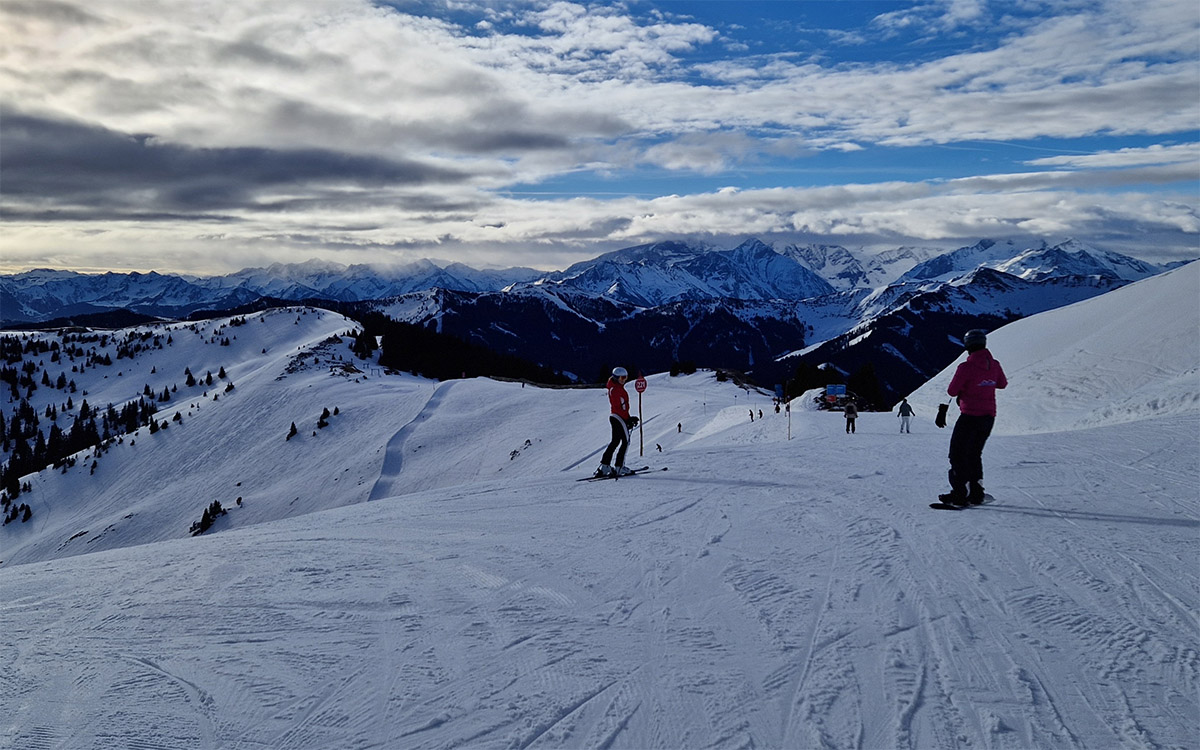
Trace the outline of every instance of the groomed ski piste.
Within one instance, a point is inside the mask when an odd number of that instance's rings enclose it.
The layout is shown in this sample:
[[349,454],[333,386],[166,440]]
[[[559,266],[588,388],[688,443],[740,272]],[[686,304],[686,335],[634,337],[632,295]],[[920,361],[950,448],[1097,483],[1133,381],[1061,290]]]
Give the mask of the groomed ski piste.
[[[863,413],[853,436],[844,434],[841,414],[810,411],[797,399],[791,415],[774,413],[769,396],[715,380],[714,374],[652,375],[642,401],[644,457],[635,431],[628,463],[662,468],[627,481],[575,482],[594,470],[608,434],[605,394],[599,389],[548,389],[483,379],[438,382],[336,364],[348,344],[327,341],[353,324],[328,312],[285,310],[251,316],[227,348],[178,332],[173,347],[83,375],[96,403],[135,395],[149,375],[225,366],[235,390],[180,392],[159,416],[185,412],[168,430],[127,437],[97,459],[30,477],[32,519],[0,527],[0,746],[16,748],[1057,748],[1185,748],[1200,736],[1200,465],[1200,263],[1010,325],[988,337],[1011,382],[984,457],[990,504],[955,514],[928,509],[944,486],[949,430],[932,425],[953,365],[909,398],[918,413],[911,434],[900,434],[895,413]],[[189,526],[214,499],[230,511],[202,536],[188,536]],[[336,409],[326,428],[315,428],[322,408]]]

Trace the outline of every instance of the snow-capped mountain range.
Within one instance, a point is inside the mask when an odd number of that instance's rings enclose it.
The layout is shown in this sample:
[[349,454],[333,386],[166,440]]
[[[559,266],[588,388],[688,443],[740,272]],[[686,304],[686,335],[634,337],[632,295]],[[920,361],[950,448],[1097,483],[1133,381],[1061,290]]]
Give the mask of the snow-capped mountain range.
[[[919,249],[897,251],[868,269],[839,247],[775,248],[750,240],[731,251],[716,252],[673,243],[640,246],[605,255],[538,282],[497,292],[468,295],[417,293],[371,304],[395,319],[428,326],[589,380],[618,357],[648,371],[667,369],[674,362],[690,361],[749,372],[759,383],[785,383],[800,363],[834,367],[844,378],[871,363],[885,398],[898,398],[939,370],[957,354],[958,336],[971,327],[994,328],[1021,317],[1091,297],[1162,270],[1134,259],[1085,248],[1076,243],[1021,249],[1013,243],[986,242],[922,261]],[[847,287],[849,279],[869,279],[888,268],[901,278],[879,287],[853,287],[838,291],[802,263],[816,266]],[[821,293],[805,296],[762,293],[764,279],[783,277],[789,288]],[[766,298],[755,301],[705,298],[717,289]],[[1064,271],[1054,272],[1053,261],[1063,262]]]
[[167,317],[179,317],[201,308],[232,308],[265,296],[284,300],[325,299],[343,302],[374,300],[435,288],[477,293],[519,289],[533,285],[549,285],[643,307],[700,299],[798,300],[916,280],[950,280],[983,265],[1033,280],[1059,276],[1102,276],[1130,282],[1163,271],[1162,267],[1069,240],[1053,246],[1022,247],[1016,243],[985,240],[973,246],[939,254],[930,248],[901,248],[861,258],[842,247],[830,245],[770,245],[752,238],[729,250],[677,242],[661,242],[614,251],[550,274],[526,268],[481,271],[462,264],[438,264],[426,259],[395,267],[347,266],[318,260],[248,269],[222,276],[194,277],[151,272],[89,274],[41,269],[0,277],[0,323],[41,321],[121,308]]
[[678,361],[746,371],[759,382],[783,383],[801,362],[833,367],[845,377],[871,363],[885,398],[899,397],[941,368],[953,356],[960,329],[998,326],[1026,315],[1058,307],[1161,272],[1163,267],[1070,240],[1056,245],[987,240],[943,254],[927,248],[900,248],[866,258],[835,245],[770,245],[752,238],[730,249],[676,242],[658,242],[614,251],[550,274],[519,268],[491,272],[424,261],[385,270],[313,261],[251,269],[221,277],[191,278],[153,273],[84,275],[60,271],[34,271],[0,278],[0,302],[5,320],[47,320],[118,308],[174,319],[201,309],[233,309],[262,300],[331,300],[344,312],[375,309],[403,322],[432,327],[588,382],[601,375],[617,357],[645,371],[666,370]]
[[460,264],[439,265],[426,259],[395,267],[348,266],[316,260],[293,264],[276,264],[263,268],[249,268],[225,276],[199,277],[148,272],[85,274],[68,271],[41,269],[0,277],[0,323],[40,321],[77,316],[121,308],[167,318],[182,317],[198,309],[230,309],[265,297],[283,300],[323,299],[344,302],[378,299],[425,289],[440,288],[477,292],[497,290],[541,277],[542,272],[518,268],[499,271],[479,270]]
[[1039,246],[1022,249],[1017,243],[987,240],[923,261],[899,277],[900,281],[952,280],[978,268],[991,268],[1032,281],[1039,281],[1047,278],[1069,276],[1095,276],[1129,281],[1141,279],[1161,272],[1164,267],[1114,252],[1090,247],[1072,238],[1052,247],[1043,241]]
[[562,272],[548,275],[537,283],[550,284],[647,308],[689,300],[720,299],[765,300],[778,299],[795,300],[821,296],[836,291],[830,283],[801,262],[796,255],[781,252],[753,238],[729,250],[712,249],[671,242],[644,245],[617,251],[574,265]]
[[[28,395],[32,412],[54,411],[63,428],[81,417],[84,398],[101,414],[151,392],[171,391],[156,415],[168,429],[126,431],[62,464],[21,477],[31,518],[0,526],[0,620],[5,624],[0,746],[184,748],[691,748],[1181,748],[1193,745],[1200,713],[1196,555],[1200,513],[1200,350],[1195,343],[1200,264],[1190,265],[994,330],[988,345],[1010,376],[983,462],[991,503],[957,513],[926,506],[945,486],[947,433],[932,424],[955,361],[911,394],[917,414],[911,434],[899,434],[896,413],[862,414],[855,436],[844,434],[841,414],[807,410],[802,396],[788,413],[773,413],[770,394],[720,381],[709,370],[678,377],[652,372],[628,461],[661,469],[625,481],[585,482],[608,438],[608,401],[602,389],[551,389],[480,378],[439,382],[383,370],[350,352],[351,319],[306,307],[86,334],[68,330],[6,333],[30,349],[5,365],[38,381],[64,372],[76,381],[76,393],[42,385]],[[200,537],[188,532],[214,500],[226,509]],[[1014,277],[988,268],[958,288]],[[187,385],[184,373],[223,372],[226,379]],[[145,344],[131,356],[119,355],[125,342]]]

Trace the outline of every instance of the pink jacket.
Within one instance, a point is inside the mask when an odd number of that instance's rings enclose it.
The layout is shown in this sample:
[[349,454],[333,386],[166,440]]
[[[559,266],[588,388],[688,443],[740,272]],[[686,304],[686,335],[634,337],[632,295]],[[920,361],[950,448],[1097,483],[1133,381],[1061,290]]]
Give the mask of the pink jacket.
[[995,390],[1006,388],[1008,382],[999,362],[995,360],[987,349],[982,349],[970,354],[965,362],[959,365],[947,389],[949,395],[956,398],[962,414],[974,416],[996,416]]
[[622,384],[615,378],[610,377],[607,384],[607,390],[612,414],[620,417],[624,420],[628,420],[629,416],[629,398],[627,392]]

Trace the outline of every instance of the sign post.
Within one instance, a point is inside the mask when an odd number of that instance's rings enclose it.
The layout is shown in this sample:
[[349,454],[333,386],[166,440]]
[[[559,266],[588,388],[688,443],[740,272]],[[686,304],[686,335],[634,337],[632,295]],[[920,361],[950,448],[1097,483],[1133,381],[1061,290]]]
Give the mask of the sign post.
[[787,431],[789,442],[792,438],[791,406],[789,395],[791,395],[785,391],[785,406],[787,413],[787,419],[788,427]]
[[644,456],[644,437],[642,429],[642,393],[647,389],[647,382],[643,375],[640,373],[634,384],[639,397],[638,400],[638,418],[639,440],[639,456]]
[[785,384],[775,384],[776,414],[782,405],[786,405],[787,413],[787,421],[788,427],[787,432],[789,441],[791,438],[791,423],[790,404],[787,403]]

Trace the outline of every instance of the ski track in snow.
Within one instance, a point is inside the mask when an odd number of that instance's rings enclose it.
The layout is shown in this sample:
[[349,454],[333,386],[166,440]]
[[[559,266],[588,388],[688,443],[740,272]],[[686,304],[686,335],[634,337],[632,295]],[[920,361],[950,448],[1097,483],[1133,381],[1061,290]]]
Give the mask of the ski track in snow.
[[[353,383],[319,373],[289,377],[313,416],[325,402],[343,407],[325,433],[282,441],[290,413],[262,428],[277,456],[319,456],[342,433],[353,447],[357,483],[325,479],[306,507],[331,493],[330,510],[240,526],[269,500],[255,496],[216,533],[81,554],[75,549],[106,529],[64,502],[52,527],[62,536],[29,543],[43,558],[0,567],[0,748],[440,748],[989,748],[1187,748],[1200,736],[1200,572],[1195,564],[1200,530],[1200,414],[1193,412],[1069,432],[994,435],[985,453],[990,505],[944,514],[925,507],[943,485],[948,434],[919,417],[911,435],[898,435],[894,414],[862,414],[856,435],[844,435],[841,415],[796,411],[788,440],[786,414],[747,421],[747,410],[769,402],[706,376],[651,376],[644,463],[670,468],[615,482],[573,482],[607,436],[604,392],[527,389],[489,381]],[[208,405],[204,416],[175,427],[155,445],[221,435],[233,414]],[[271,485],[301,497],[316,477],[298,463],[292,485],[277,476]],[[86,485],[67,475],[40,480],[39,492]],[[255,404],[251,378],[225,402]],[[179,463],[202,472],[207,462],[190,455]],[[358,504],[338,508],[341,486]],[[131,532],[115,519],[113,536]]]
[[388,441],[381,473],[372,488],[367,500],[375,500],[394,496],[406,491],[401,480],[408,440],[420,425],[433,415],[449,389],[453,387],[453,381],[446,381],[435,387],[421,411],[406,424]]

